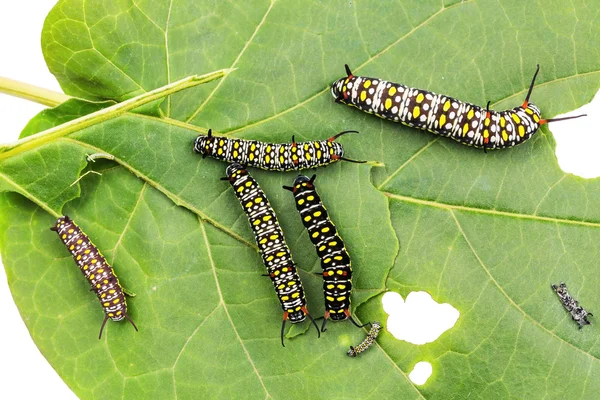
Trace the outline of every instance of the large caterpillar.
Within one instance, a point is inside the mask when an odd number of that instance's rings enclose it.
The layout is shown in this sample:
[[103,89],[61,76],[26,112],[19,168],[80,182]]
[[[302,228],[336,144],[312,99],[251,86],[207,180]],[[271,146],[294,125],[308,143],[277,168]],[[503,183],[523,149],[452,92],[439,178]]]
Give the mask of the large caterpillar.
[[574,321],[578,324],[579,330],[584,326],[592,323],[588,320],[588,316],[593,316],[593,314],[588,312],[569,294],[565,283],[562,282],[558,285],[551,284],[552,288],[556,293],[564,307],[570,314],[573,321]]
[[281,342],[284,347],[284,331],[286,322],[288,318],[292,324],[303,322],[308,316],[319,333],[319,330],[313,318],[309,314],[302,284],[275,213],[266,196],[258,184],[249,174],[243,166],[237,163],[231,163],[226,170],[227,178],[222,178],[229,181],[233,188],[234,192],[247,215],[249,223],[253,230],[263,261],[281,304],[283,311],[283,320],[281,330]]
[[355,325],[360,327],[350,315],[350,298],[352,287],[352,276],[351,259],[339,234],[320,198],[314,185],[315,175],[310,178],[301,174],[295,180],[292,187],[283,186],[283,188],[292,192],[294,196],[297,209],[300,214],[302,222],[307,230],[310,238],[316,249],[321,262],[321,266],[323,270],[323,286],[325,301],[325,313],[321,331],[325,331],[326,322],[330,318],[334,321],[342,321],[348,319]]
[[372,321],[371,328],[366,337],[360,344],[355,347],[351,346],[347,353],[347,355],[351,357],[355,357],[359,354],[367,350],[376,340],[379,334],[382,327],[378,321]]
[[270,143],[251,140],[212,136],[212,130],[208,130],[208,135],[199,135],[194,142],[194,151],[203,155],[203,157],[209,156],[219,160],[238,163],[244,165],[267,170],[287,171],[313,168],[330,164],[339,160],[361,163],[365,162],[345,158],[343,146],[334,140],[346,133],[359,133],[355,131],[343,131],[326,140],[303,142],[296,142],[292,135],[292,143]]
[[127,306],[124,292],[112,268],[97,248],[88,237],[68,216],[61,216],[50,229],[57,232],[61,240],[71,254],[80,269],[90,284],[92,289],[96,294],[104,309],[105,315],[98,338],[100,339],[107,320],[120,321],[126,318],[138,332],[138,328],[127,313]]
[[550,119],[542,119],[539,108],[529,101],[539,69],[538,65],[525,99],[522,105],[513,109],[498,112],[489,109],[489,103],[485,108],[444,95],[436,94],[422,89],[410,88],[404,85],[374,78],[354,76],[347,65],[345,65],[347,76],[332,83],[331,92],[336,101],[359,109],[382,118],[451,138],[463,144],[486,150],[506,148],[522,143],[535,134],[541,125],[550,122],[581,117],[585,115]]

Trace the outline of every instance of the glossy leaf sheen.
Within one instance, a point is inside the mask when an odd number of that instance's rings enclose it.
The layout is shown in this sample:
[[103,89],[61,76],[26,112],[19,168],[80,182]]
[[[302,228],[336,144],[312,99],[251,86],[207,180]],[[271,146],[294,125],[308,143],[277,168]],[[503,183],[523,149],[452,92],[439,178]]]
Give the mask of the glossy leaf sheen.
[[[180,92],[161,102],[155,117],[132,113],[88,128],[0,162],[0,189],[20,193],[78,221],[112,264],[123,285],[138,296],[128,302],[139,333],[126,324],[109,323],[101,342],[96,339],[103,312],[81,275],[49,227],[55,218],[19,194],[1,195],[0,244],[13,296],[37,346],[75,393],[84,398],[232,398],[465,398],[474,394],[487,398],[595,398],[600,390],[600,349],[597,323],[578,331],[549,287],[564,279],[583,305],[600,314],[597,266],[600,237],[600,183],[564,174],[556,164],[553,138],[546,127],[527,143],[516,148],[487,154],[334,104],[327,85],[344,74],[343,63],[349,63],[355,73],[402,82],[501,109],[521,104],[537,62],[542,68],[532,98],[547,118],[587,103],[600,86],[600,52],[590,37],[600,35],[595,3],[495,1],[316,2],[109,1],[61,0],[46,21],[42,40],[47,63],[67,94],[93,101],[122,101],[189,75],[231,67],[239,69],[223,79]],[[293,329],[284,350],[277,342],[282,313],[254,246],[250,229],[228,184],[219,180],[226,165],[191,153],[197,126],[239,137],[278,141],[322,139],[344,129],[358,129],[362,134],[342,138],[348,157],[385,162],[383,169],[341,162],[317,171],[317,187],[351,252],[355,274],[354,308],[360,321],[385,320],[379,295],[388,288],[406,296],[411,290],[426,290],[439,302],[449,302],[462,313],[455,327],[431,344],[416,347],[382,332],[377,346],[355,360],[344,355],[349,345],[359,343],[366,334],[347,323],[331,323],[319,341],[307,325]],[[280,188],[296,175],[252,171],[271,199],[299,267],[313,316],[323,314],[319,261],[297,216],[291,195]],[[29,134],[94,109],[77,103],[45,113],[30,124]],[[406,378],[415,363],[429,360],[435,370],[427,384],[418,388]],[[86,165],[85,155],[98,152],[111,153],[117,160],[87,165],[103,175],[88,175],[71,187]]]

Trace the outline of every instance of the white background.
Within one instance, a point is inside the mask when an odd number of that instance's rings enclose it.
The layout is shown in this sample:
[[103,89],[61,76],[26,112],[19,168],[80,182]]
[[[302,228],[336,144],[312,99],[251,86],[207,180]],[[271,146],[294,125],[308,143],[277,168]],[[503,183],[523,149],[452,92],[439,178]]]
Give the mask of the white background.
[[[0,399],[23,399],[38,398],[63,400],[76,398],[54,371],[39,352],[32,341],[18,313],[9,291],[4,270],[0,261],[0,325]],[[44,19],[57,0],[29,0],[9,1],[5,0],[0,3],[0,75],[59,91],[60,87],[48,70],[43,59],[40,45],[41,31]],[[594,112],[587,106],[588,117],[573,121],[573,124],[565,122],[553,124],[552,128],[557,141],[561,167],[585,176],[596,173],[600,174],[600,162],[594,159],[594,155],[600,146],[600,132],[592,126],[600,126],[598,119],[599,112]],[[20,131],[33,116],[45,107],[34,103],[0,94],[0,144],[16,140]],[[588,139],[583,139],[580,135],[589,134]],[[589,150],[589,156],[583,156]]]

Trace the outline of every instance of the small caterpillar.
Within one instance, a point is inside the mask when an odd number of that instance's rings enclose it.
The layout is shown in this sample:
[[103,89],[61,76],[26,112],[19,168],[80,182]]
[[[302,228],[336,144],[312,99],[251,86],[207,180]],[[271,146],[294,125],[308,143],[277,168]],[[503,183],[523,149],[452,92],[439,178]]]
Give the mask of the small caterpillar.
[[307,230],[310,238],[316,249],[321,262],[321,266],[323,270],[323,286],[325,301],[325,313],[321,332],[325,332],[326,321],[330,318],[335,321],[342,321],[348,319],[356,326],[362,327],[355,322],[350,313],[350,298],[352,287],[352,276],[351,259],[339,234],[320,198],[314,185],[315,175],[310,178],[301,174],[295,180],[292,187],[283,186],[283,188],[292,192],[294,196],[297,209],[300,214],[302,222]]
[[550,122],[577,118],[585,115],[550,119],[541,119],[540,109],[529,101],[539,69],[538,65],[526,97],[522,105],[513,109],[498,112],[489,109],[489,103],[485,108],[450,97],[420,89],[410,88],[404,85],[374,78],[354,76],[347,65],[345,65],[347,76],[334,82],[331,87],[331,92],[336,101],[359,109],[382,118],[447,137],[466,145],[486,150],[506,148],[521,144],[535,134],[541,125]]
[[376,340],[379,334],[382,327],[378,321],[373,321],[370,331],[368,333],[366,338],[356,347],[350,346],[350,350],[348,350],[347,355],[351,357],[355,357],[359,354],[367,350]]
[[286,143],[280,144],[263,142],[252,140],[212,136],[212,130],[208,130],[208,135],[201,135],[196,138],[194,144],[194,151],[203,155],[203,158],[209,156],[219,160],[238,163],[244,165],[267,170],[287,171],[318,167],[330,164],[339,160],[343,160],[351,162],[363,163],[366,161],[358,161],[345,158],[343,146],[334,140],[346,133],[359,133],[355,131],[343,131],[326,140],[305,142],[296,142],[292,135],[292,143]]
[[580,330],[584,326],[592,323],[586,318],[589,316],[593,316],[593,314],[586,311],[584,308],[579,305],[577,300],[573,299],[573,297],[569,294],[565,283],[561,282],[558,286],[553,284],[551,286],[556,293],[564,307],[571,315],[572,319],[577,323]]
[[58,234],[61,240],[71,254],[80,269],[92,287],[91,291],[95,292],[104,309],[105,315],[98,338],[100,339],[107,320],[120,321],[126,318],[138,332],[138,328],[127,313],[127,306],[124,292],[112,268],[97,248],[88,237],[68,216],[61,216],[50,229]]
[[237,163],[231,163],[226,170],[227,178],[221,178],[229,181],[233,188],[234,192],[247,215],[250,225],[253,230],[263,261],[281,304],[283,311],[283,320],[281,330],[281,342],[284,347],[284,331],[286,322],[288,318],[292,324],[303,322],[308,316],[320,335],[319,330],[313,318],[309,314],[302,284],[275,213],[266,196],[258,184],[249,174],[243,166]]

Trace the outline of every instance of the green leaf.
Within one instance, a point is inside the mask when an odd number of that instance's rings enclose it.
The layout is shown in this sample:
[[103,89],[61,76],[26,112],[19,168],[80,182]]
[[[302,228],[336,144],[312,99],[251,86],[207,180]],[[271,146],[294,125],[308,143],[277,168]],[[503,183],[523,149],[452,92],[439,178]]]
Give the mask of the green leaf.
[[[516,148],[487,154],[335,104],[328,91],[329,83],[344,75],[343,64],[348,63],[355,73],[394,80],[484,105],[489,99],[495,108],[508,108],[521,103],[537,63],[542,67],[532,99],[548,118],[587,103],[600,86],[600,52],[591,38],[600,35],[595,3],[483,1],[334,2],[306,2],[112,1],[61,0],[47,18],[42,39],[46,61],[67,94],[90,101],[133,101],[183,78],[227,67],[238,69],[222,79],[153,100],[145,115],[117,104],[44,131],[0,149],[0,247],[13,296],[37,346],[80,398],[148,397],[351,398],[466,398],[475,394],[487,398],[595,398],[600,390],[600,352],[597,323],[578,332],[549,286],[564,279],[583,306],[594,312],[600,302],[594,261],[600,250],[599,180],[583,180],[562,172],[555,161],[553,137],[546,126],[532,140]],[[448,302],[462,312],[456,326],[433,343],[421,346],[399,341],[384,331],[373,349],[355,360],[344,354],[366,334],[347,323],[330,323],[319,340],[307,323],[290,333],[286,348],[279,346],[281,311],[259,257],[248,224],[228,184],[219,180],[226,165],[192,154],[192,140],[208,128],[233,136],[278,142],[321,139],[348,128],[362,133],[341,139],[350,158],[384,162],[383,169],[341,162],[318,171],[318,188],[351,253],[355,275],[352,307],[360,321],[387,321],[380,302],[383,291],[427,290],[439,302]],[[102,316],[101,308],[50,226],[60,212],[77,220],[110,261],[124,286],[138,295],[128,303],[140,333],[127,324],[110,323],[101,341],[96,339]],[[300,271],[312,316],[321,316],[323,304],[319,263],[284,185],[289,185],[296,174],[252,171],[274,205]],[[424,386],[416,386],[406,377],[417,361],[431,361],[435,373]],[[44,115],[46,126],[55,126],[74,111],[66,103]],[[112,154],[114,161],[86,162],[87,154]],[[103,175],[89,174],[72,186],[86,167]]]

